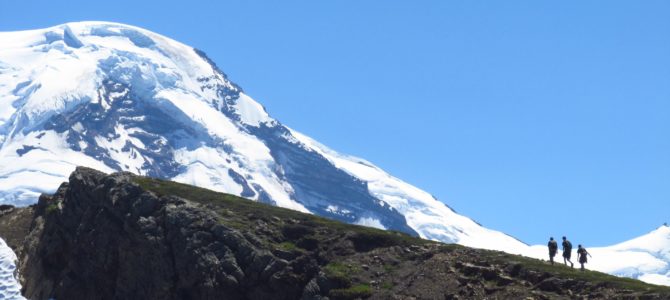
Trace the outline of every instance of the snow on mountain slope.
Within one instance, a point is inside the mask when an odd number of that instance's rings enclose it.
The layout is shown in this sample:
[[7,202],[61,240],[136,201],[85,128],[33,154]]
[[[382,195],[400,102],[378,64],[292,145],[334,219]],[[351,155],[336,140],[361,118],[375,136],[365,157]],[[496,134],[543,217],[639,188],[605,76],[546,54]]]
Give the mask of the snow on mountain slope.
[[[588,258],[587,268],[619,276],[635,278],[649,283],[670,286],[670,227],[664,225],[647,234],[616,245],[605,247],[589,247],[589,245],[583,245],[592,256]],[[548,260],[547,247],[537,245],[530,248],[524,255],[541,259]],[[573,261],[577,266],[576,250],[573,253]],[[556,258],[562,263],[559,249],[559,256]],[[577,244],[573,242],[573,245],[576,249]]]
[[670,227],[665,225],[647,234],[613,246],[588,249],[594,258],[589,261],[589,266],[594,269],[615,275],[636,278],[646,282],[657,284],[670,286]]
[[15,276],[17,257],[10,247],[6,244],[4,240],[0,239],[0,299],[13,299],[11,300],[26,299],[20,295],[21,286]]
[[4,203],[25,204],[33,203],[39,193],[51,191],[78,165],[85,165],[104,171],[122,170],[155,176],[171,178],[220,190],[241,192],[242,188],[236,179],[253,177],[250,183],[262,186],[265,194],[279,205],[302,211],[309,211],[289,197],[292,189],[275,175],[273,158],[265,144],[252,136],[234,120],[222,113],[222,108],[235,98],[242,99],[238,105],[245,114],[242,122],[272,121],[261,111],[252,111],[262,107],[248,103],[253,102],[202,56],[201,52],[156,34],[133,27],[115,23],[73,23],[44,30],[0,34],[0,58],[3,68],[0,72],[0,134],[0,186]]
[[367,161],[354,157],[340,154],[304,135],[292,130],[293,136],[325,157],[335,165],[351,174],[368,182],[368,188],[374,196],[389,204],[405,216],[409,225],[416,230],[423,238],[441,241],[453,242],[472,247],[501,250],[512,253],[521,253],[527,245],[503,233],[485,228],[468,218],[458,214],[442,202],[437,201],[433,196],[390,175]]
[[0,33],[0,201],[24,206],[33,202],[40,193],[52,192],[78,164],[108,172],[123,171],[170,179],[231,193],[285,207],[321,215],[352,223],[397,230],[447,242],[461,242],[472,246],[513,248],[524,244],[501,233],[486,229],[467,218],[459,215],[426,193],[392,177],[367,162],[368,171],[356,172],[346,158],[287,128],[269,116],[262,106],[244,93],[202,52],[160,35],[139,28],[121,24],[98,22],[71,23],[40,30]]
[[338,153],[287,127],[271,117],[260,104],[247,95],[222,72],[203,52],[147,30],[122,24],[99,22],[79,22],[38,30],[0,33],[0,203],[23,205],[34,203],[40,193],[52,193],[79,164],[106,172],[123,171],[178,181],[238,195],[255,200],[356,224],[396,230],[430,239],[535,256],[535,249],[503,233],[486,228],[452,210],[429,194],[390,175],[367,161]]

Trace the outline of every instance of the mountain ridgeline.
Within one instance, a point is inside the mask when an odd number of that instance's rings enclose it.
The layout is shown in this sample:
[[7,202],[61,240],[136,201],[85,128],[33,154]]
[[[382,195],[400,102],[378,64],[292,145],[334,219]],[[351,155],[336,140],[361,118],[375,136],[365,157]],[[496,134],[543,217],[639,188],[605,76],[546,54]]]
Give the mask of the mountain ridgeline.
[[670,289],[590,271],[584,272],[502,252],[474,249],[420,239],[403,233],[347,224],[179,183],[137,176],[127,172],[108,175],[88,168],[77,168],[53,195],[43,195],[35,206],[20,208],[4,207],[0,216],[0,232],[18,253],[23,295],[30,299],[405,299],[524,299],[529,297],[533,299],[661,299],[670,297]]

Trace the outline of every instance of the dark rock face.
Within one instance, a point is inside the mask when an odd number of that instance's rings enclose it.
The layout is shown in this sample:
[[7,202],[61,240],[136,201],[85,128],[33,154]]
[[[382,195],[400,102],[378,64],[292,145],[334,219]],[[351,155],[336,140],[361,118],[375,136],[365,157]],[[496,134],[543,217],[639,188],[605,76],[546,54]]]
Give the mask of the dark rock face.
[[70,178],[70,182],[61,186],[55,195],[41,197],[37,206],[31,232],[26,240],[26,250],[22,256],[22,273],[25,296],[31,299],[55,298],[60,299],[295,299],[301,295],[303,284],[290,275],[291,264],[254,245],[242,234],[217,222],[218,215],[182,199],[169,196],[159,197],[131,183],[129,174],[119,173],[110,176],[88,169],[79,168]]
[[137,177],[129,173],[104,174],[87,168],[78,168],[53,196],[43,195],[35,207],[21,208],[0,205],[0,235],[17,251],[23,295],[30,299],[297,299],[309,300],[343,299],[670,299],[670,289],[590,271],[582,272],[562,266],[552,266],[545,262],[504,253],[444,244],[418,239],[402,233],[349,225],[326,219],[173,182]]
[[16,253],[18,258],[20,256],[23,248],[23,241],[29,232],[33,214],[33,207],[16,207],[9,205],[0,205],[0,236],[7,244]]

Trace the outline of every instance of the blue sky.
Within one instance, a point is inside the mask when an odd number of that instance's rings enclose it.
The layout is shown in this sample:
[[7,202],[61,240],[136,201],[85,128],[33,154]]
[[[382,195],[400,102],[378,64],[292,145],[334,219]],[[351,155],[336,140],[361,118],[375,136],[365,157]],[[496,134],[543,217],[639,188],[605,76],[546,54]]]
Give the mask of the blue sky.
[[283,123],[309,135],[336,150],[366,158],[396,176],[427,191],[457,210],[491,228],[500,230],[529,243],[544,243],[548,236],[568,235],[575,242],[593,246],[612,244],[643,234],[670,220],[670,17],[670,1],[232,1],[1,1],[0,31],[40,28],[71,21],[92,20],[115,21],[143,27],[204,50],[229,76]]

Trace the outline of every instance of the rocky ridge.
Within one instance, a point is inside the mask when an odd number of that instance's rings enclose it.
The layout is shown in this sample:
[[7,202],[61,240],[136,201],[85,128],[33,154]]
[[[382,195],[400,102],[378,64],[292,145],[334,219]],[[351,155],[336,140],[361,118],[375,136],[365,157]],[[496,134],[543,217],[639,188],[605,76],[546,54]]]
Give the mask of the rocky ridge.
[[621,299],[668,299],[670,289],[590,271],[581,272],[561,266],[551,266],[541,261],[503,253],[423,240],[401,233],[351,225],[181,184],[123,173],[106,174],[87,168],[78,168],[54,195],[43,195],[35,206],[26,208],[3,207],[0,214],[0,234],[17,252],[24,295],[31,299],[357,299]]

